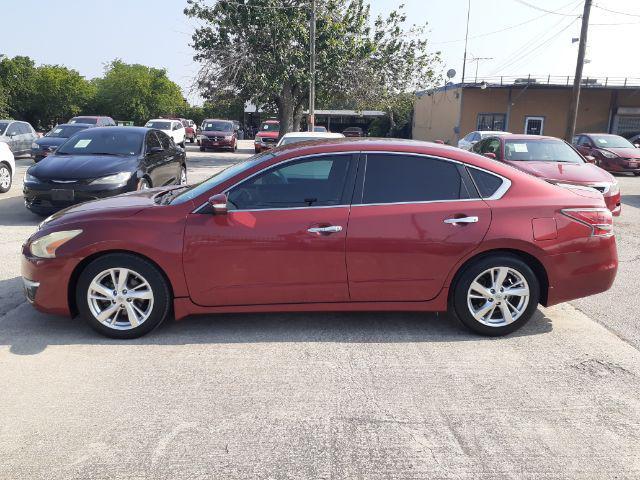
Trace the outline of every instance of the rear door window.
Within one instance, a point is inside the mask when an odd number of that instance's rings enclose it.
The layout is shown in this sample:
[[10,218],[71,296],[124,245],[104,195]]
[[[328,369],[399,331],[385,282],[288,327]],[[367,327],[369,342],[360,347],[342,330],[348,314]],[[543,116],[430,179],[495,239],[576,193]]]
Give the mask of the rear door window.
[[362,192],[362,204],[374,204],[405,203],[467,199],[471,196],[461,176],[461,167],[456,163],[434,158],[412,155],[367,154],[366,170]]

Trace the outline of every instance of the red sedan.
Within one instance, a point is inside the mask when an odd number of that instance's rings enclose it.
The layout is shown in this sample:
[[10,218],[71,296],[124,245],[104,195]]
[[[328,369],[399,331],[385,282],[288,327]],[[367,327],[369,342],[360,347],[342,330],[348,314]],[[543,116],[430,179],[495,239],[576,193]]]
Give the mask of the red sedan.
[[472,150],[489,158],[500,161],[552,183],[570,188],[588,187],[600,191],[604,197],[607,206],[615,217],[621,214],[621,195],[617,181],[613,176],[601,168],[588,162],[566,142],[557,138],[534,135],[520,135],[510,134],[505,135],[489,137],[475,144]]
[[511,167],[456,148],[421,142],[394,140],[337,140],[280,147],[228,168],[200,184],[189,187],[159,188],[78,205],[52,216],[23,244],[22,271],[27,298],[41,311],[65,315],[82,315],[95,330],[112,337],[133,339],[150,331],[173,313],[178,320],[192,314],[277,311],[448,311],[467,327],[484,335],[501,335],[514,331],[529,320],[539,304],[550,305],[608,290],[614,280],[618,261],[611,214],[599,193],[591,189],[573,190],[553,185]]
[[621,136],[610,134],[603,134],[583,133],[577,135],[574,139],[574,143],[579,151],[584,155],[592,158],[597,165],[609,171],[621,173],[632,173],[637,176],[640,175],[640,150],[628,140]]

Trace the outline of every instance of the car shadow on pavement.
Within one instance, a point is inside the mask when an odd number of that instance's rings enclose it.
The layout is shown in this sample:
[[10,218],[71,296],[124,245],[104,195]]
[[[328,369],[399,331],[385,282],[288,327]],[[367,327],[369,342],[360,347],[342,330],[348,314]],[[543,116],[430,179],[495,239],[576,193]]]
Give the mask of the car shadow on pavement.
[[621,198],[621,202],[626,205],[632,206],[638,208],[640,208],[640,195],[622,195]]
[[10,226],[37,226],[44,218],[33,213],[26,209],[24,204],[24,200],[22,196],[15,196],[11,197],[5,198],[0,197],[0,223],[3,227]]
[[[350,312],[274,313],[228,314],[193,316],[181,321],[168,321],[149,334],[139,339],[121,341],[106,338],[96,333],[78,317],[73,319],[39,313],[15,292],[11,294],[13,307],[0,312],[0,347],[9,345],[11,353],[19,355],[33,355],[44,351],[48,346],[69,345],[173,345],[287,342],[383,343],[451,342],[464,341],[500,341],[500,338],[486,338],[471,333],[464,329],[454,320],[443,314],[412,312]],[[528,324],[506,338],[545,334],[551,332],[553,327],[551,320],[538,310]],[[0,281],[0,293],[16,289],[21,296],[20,278]]]

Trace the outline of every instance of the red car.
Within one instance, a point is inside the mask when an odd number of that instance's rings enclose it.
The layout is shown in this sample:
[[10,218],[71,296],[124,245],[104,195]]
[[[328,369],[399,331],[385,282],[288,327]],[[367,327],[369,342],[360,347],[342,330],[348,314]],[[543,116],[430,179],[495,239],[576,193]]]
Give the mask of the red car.
[[422,142],[385,139],[353,141],[328,139],[323,142],[282,147],[238,163],[195,186],[155,189],[82,204],[51,216],[23,245],[22,272],[27,298],[41,311],[64,315],[82,315],[95,330],[112,337],[131,338],[146,334],[173,313],[178,320],[190,315],[229,312],[342,311],[448,311],[471,329],[485,335],[502,335],[515,330],[530,320],[539,303],[547,306],[608,290],[615,278],[618,261],[611,214],[599,193],[592,189],[572,190],[553,185],[511,167],[456,148]]
[[364,135],[363,129],[360,127],[348,127],[342,132],[345,137],[363,137]]
[[267,120],[262,123],[258,132],[256,133],[254,141],[255,153],[259,153],[269,149],[275,147],[279,140],[280,136],[279,132],[280,128],[280,124],[278,120]]
[[585,133],[576,135],[574,139],[574,144],[579,151],[603,169],[614,172],[625,173],[632,173],[637,176],[640,175],[640,149],[623,137],[611,134],[600,134]]
[[228,120],[207,119],[202,122],[199,140],[199,150],[204,151],[207,149],[227,149],[233,151],[237,151],[237,135],[232,121]]
[[570,188],[581,187],[593,188],[601,192],[604,197],[607,206],[615,217],[621,214],[621,196],[618,184],[614,177],[602,169],[588,162],[567,143],[557,138],[534,135],[520,135],[510,134],[488,137],[475,144],[472,151],[507,164],[552,183]]

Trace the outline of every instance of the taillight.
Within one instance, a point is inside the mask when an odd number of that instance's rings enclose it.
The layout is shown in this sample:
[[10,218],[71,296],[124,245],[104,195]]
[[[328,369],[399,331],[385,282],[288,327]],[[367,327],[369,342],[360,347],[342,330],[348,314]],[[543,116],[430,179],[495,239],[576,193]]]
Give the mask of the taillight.
[[561,210],[561,213],[575,221],[576,221],[591,228],[593,236],[607,236],[613,234],[613,219],[611,211],[605,208],[573,208],[571,209],[565,209]]

